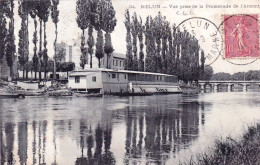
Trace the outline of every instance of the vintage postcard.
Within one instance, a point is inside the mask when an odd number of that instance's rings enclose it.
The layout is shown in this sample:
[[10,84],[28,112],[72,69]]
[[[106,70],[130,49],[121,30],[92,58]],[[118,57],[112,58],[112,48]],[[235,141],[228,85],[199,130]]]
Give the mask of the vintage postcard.
[[223,164],[228,165],[260,165],[260,37],[260,5],[258,0],[245,1],[241,0],[216,1],[212,0],[45,0],[0,0],[0,165],[32,164],[37,165],[178,165],[184,164],[197,165]]

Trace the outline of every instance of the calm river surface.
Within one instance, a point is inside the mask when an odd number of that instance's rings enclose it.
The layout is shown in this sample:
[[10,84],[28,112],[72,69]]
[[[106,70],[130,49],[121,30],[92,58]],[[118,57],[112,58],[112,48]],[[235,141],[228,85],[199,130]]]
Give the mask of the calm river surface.
[[228,136],[238,138],[245,132],[247,127],[253,124],[260,122],[260,93],[256,92],[233,92],[231,93],[204,93],[197,95],[190,96],[180,95],[163,95],[139,97],[125,97],[105,96],[102,98],[40,98],[10,99],[1,99],[0,102],[1,159],[2,163],[19,164],[45,164],[49,165],[54,164],[64,165],[95,164],[117,164],[121,165],[126,164],[177,164],[181,161],[189,160],[191,156],[201,151],[206,150],[214,145],[214,140]]

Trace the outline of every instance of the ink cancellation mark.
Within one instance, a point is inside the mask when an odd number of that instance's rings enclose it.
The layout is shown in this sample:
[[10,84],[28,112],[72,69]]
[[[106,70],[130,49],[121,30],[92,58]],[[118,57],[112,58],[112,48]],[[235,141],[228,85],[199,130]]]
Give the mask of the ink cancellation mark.
[[246,65],[254,62],[258,59],[260,58],[259,45],[259,25],[258,16],[257,14],[245,15],[240,14],[236,15],[224,15],[223,17],[223,21],[219,27],[219,29],[222,29],[222,34],[224,39],[223,46],[224,50],[223,51],[224,55],[223,58],[227,61],[233,64],[238,65]]
[[190,18],[185,20],[180,23],[177,27],[177,29],[183,30],[187,32],[195,38],[197,39],[200,46],[200,50],[204,52],[205,60],[205,66],[213,64],[218,58],[221,54],[222,46],[222,37],[220,32],[217,26],[211,21],[205,18],[201,17],[192,17]]

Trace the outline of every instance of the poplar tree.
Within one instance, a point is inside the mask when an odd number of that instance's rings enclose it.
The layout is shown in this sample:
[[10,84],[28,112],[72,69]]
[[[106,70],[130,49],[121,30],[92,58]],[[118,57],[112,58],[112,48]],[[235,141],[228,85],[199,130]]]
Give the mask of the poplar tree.
[[[169,39],[169,50],[171,54],[172,58],[171,61],[172,59],[172,64],[173,66],[170,72],[171,74],[176,75],[177,73],[177,65],[176,61],[177,57],[176,59],[177,53],[177,29],[175,23],[172,28],[172,32],[169,36],[168,41]],[[171,31],[171,28],[168,30]]]
[[2,64],[3,58],[4,57],[6,56],[6,52],[7,40],[8,31],[6,27],[7,23],[6,16],[7,18],[7,13],[8,5],[6,1],[0,1],[0,64]]
[[8,14],[9,19],[10,17],[9,27],[8,31],[7,40],[6,39],[7,43],[6,56],[7,63],[10,69],[10,77],[13,78],[13,65],[15,58],[15,51],[16,49],[15,44],[14,27],[14,0],[10,0],[10,10]]
[[98,66],[100,69],[101,65],[101,60],[100,62],[101,58],[105,57],[104,56],[104,52],[103,47],[104,43],[103,38],[103,34],[102,30],[99,29],[97,33],[97,39],[96,46],[96,50],[95,54],[98,59]]
[[45,0],[42,2],[43,14],[43,18],[44,34],[44,48],[43,55],[44,71],[44,77],[46,81],[47,78],[47,72],[48,56],[47,41],[46,28],[46,24],[48,21],[49,16],[50,12],[51,2],[50,0]]
[[176,40],[175,42],[176,46],[176,58],[175,62],[176,70],[176,74],[180,79],[181,73],[181,69],[180,58],[181,42],[181,35],[179,27],[178,29],[177,27],[175,39],[176,37],[175,41]]
[[28,15],[26,15],[25,10],[26,10],[25,6],[22,1],[19,6],[19,13],[18,11],[20,18],[21,16],[21,28],[19,32],[18,55],[19,53],[18,60],[23,72],[23,80],[25,77],[25,73],[26,65],[28,61],[29,58],[28,53],[28,45],[27,38],[28,40],[27,25],[27,19]]
[[137,17],[137,15],[134,11],[134,15],[132,17],[131,28],[131,32],[133,39],[132,46],[133,44],[133,63],[132,70],[133,70],[137,71],[138,69],[138,65],[137,50],[137,41],[138,29],[138,25],[139,23]]
[[168,69],[168,59],[167,57],[169,53],[168,46],[168,33],[169,35],[168,30],[169,24],[168,22],[164,20],[162,30],[162,46],[161,57],[162,73],[167,73]]
[[162,30],[163,22],[162,18],[163,19],[160,12],[159,12],[157,16],[156,16],[154,20],[155,22],[155,23],[154,27],[155,29],[154,33],[155,31],[156,47],[156,59],[155,64],[156,62],[156,67],[155,72],[160,73],[162,72],[162,66],[161,49],[161,44]]
[[56,50],[57,38],[58,32],[57,27],[59,20],[59,9],[58,11],[59,0],[52,0],[51,15],[52,20],[55,25],[55,34],[54,49],[54,63],[53,78],[55,81],[56,77]]
[[93,27],[91,24],[88,29],[88,38],[87,42],[88,46],[88,52],[90,56],[90,68],[94,67],[91,65],[93,65],[92,62],[93,64],[92,60],[93,56],[92,58],[94,51],[93,49],[94,43],[93,31]]
[[87,48],[85,48],[85,31],[89,25],[89,16],[87,12],[88,9],[90,5],[88,0],[77,0],[76,5],[77,3],[76,10],[77,16],[76,20],[79,28],[82,30],[81,43],[81,54],[80,61],[80,65],[84,70],[85,65],[87,62]]
[[30,11],[30,15],[34,20],[34,28],[33,41],[32,39],[34,46],[33,50],[34,52],[34,53],[32,61],[32,68],[35,74],[35,79],[37,78],[38,64],[39,60],[37,54],[37,40],[38,42],[37,33],[37,17],[36,19],[37,13],[37,6],[38,1],[32,1],[30,2],[31,4],[29,5],[32,5],[32,10]]
[[[169,49],[167,56],[167,74],[172,74],[172,75],[174,74],[175,66],[174,67],[175,63],[175,50],[174,52],[175,48],[174,50],[173,37],[172,31],[170,27],[170,26],[171,25],[167,26],[168,45]],[[175,29],[174,30],[175,32]]]
[[148,16],[146,20],[145,29],[145,38],[146,52],[145,67],[145,71],[152,72],[156,72],[156,61],[157,61],[155,45],[155,34],[156,30],[154,24],[154,22],[151,16]]
[[126,54],[125,69],[128,70],[132,70],[133,66],[132,68],[133,62],[132,51],[132,47],[131,32],[131,27],[130,14],[128,9],[127,8],[125,15],[125,26],[127,31],[126,38],[126,46],[127,50]]
[[38,60],[39,60],[38,65],[39,77],[39,81],[43,80],[42,79],[41,73],[42,71],[42,67],[43,61],[42,56],[43,58],[42,45],[42,24],[44,15],[44,11],[42,5],[43,5],[41,1],[40,0],[37,4],[36,9],[37,7],[37,15],[39,19],[40,25],[39,24],[40,28],[39,32],[40,38],[39,45]]
[[103,33],[102,29],[104,28],[104,15],[102,14],[106,14],[104,12],[104,6],[105,0],[97,0],[93,2],[93,15],[92,24],[97,32],[96,49],[95,56],[97,57],[98,61],[98,66],[100,69],[101,65],[101,58],[105,57],[104,56],[104,44]]
[[111,54],[112,54],[114,50],[112,45],[111,34],[113,32],[117,22],[117,20],[115,16],[116,13],[113,7],[111,0],[105,0],[104,3],[104,11],[102,15],[103,16],[102,21],[103,19],[103,29],[106,33],[105,34],[105,41],[104,52],[106,53],[107,57],[107,68],[111,68],[110,63]]
[[142,23],[142,19],[140,16],[140,20],[138,24],[138,36],[140,49],[139,53],[138,68],[139,71],[144,71],[144,54],[143,50],[144,46],[143,41],[144,28]]

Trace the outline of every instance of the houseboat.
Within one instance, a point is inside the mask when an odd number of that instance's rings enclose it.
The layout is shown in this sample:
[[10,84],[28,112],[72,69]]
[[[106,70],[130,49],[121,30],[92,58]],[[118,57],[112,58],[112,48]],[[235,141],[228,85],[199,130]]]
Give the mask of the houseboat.
[[164,93],[162,94],[175,93],[182,93],[180,86],[179,88],[178,80],[177,76],[165,74],[158,73],[144,72],[123,70],[119,70],[105,69],[99,68],[101,69],[90,69],[78,71],[75,71],[69,74],[68,81],[68,86],[71,90],[80,92],[93,93],[115,94],[118,95],[142,95],[157,94]]

